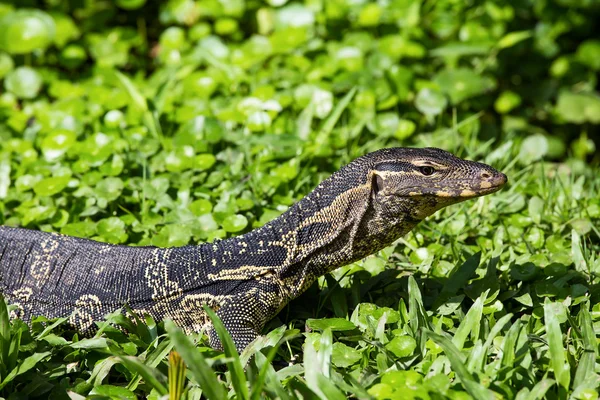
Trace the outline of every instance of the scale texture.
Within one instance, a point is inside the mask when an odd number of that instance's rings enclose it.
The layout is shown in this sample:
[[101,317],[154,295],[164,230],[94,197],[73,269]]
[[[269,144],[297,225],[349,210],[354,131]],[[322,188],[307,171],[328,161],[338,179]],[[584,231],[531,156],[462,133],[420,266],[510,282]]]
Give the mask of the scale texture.
[[301,294],[319,277],[341,266],[363,258],[389,245],[408,232],[423,219],[445,206],[499,190],[506,182],[506,176],[487,165],[458,158],[440,149],[391,148],[377,151],[358,158],[335,173],[278,218],[259,228],[244,235],[213,243],[172,248],[118,246],[52,233],[0,226],[0,290],[9,304],[17,305],[11,316],[29,321],[33,316],[68,317],[71,324],[84,334],[94,333],[95,323],[105,315],[128,306],[139,315],[149,314],[157,320],[170,319],[190,333],[207,329],[212,346],[221,346],[203,308],[203,303],[218,313],[240,351],[256,338],[266,322],[277,314],[288,302]]

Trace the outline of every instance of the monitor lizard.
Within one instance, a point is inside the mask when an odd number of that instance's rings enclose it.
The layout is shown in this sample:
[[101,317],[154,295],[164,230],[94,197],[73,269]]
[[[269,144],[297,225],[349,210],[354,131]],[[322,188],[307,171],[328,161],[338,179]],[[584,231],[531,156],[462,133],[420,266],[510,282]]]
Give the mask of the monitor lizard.
[[276,315],[288,302],[301,294],[319,277],[339,267],[361,259],[389,245],[412,229],[422,220],[443,207],[499,190],[507,181],[506,176],[488,165],[458,158],[446,151],[434,148],[387,148],[359,157],[333,174],[279,217],[261,227],[243,235],[211,243],[170,248],[140,247],[107,244],[91,240],[25,229],[0,226],[0,291],[16,308],[11,315],[28,321],[34,316],[69,317],[69,323],[84,334],[94,333],[96,321],[127,304],[137,314],[148,314],[159,320],[170,319],[189,332],[199,332],[206,327],[212,347],[220,348],[220,342],[202,306],[206,305],[216,311],[231,335],[238,350],[242,350],[257,337],[266,322]]

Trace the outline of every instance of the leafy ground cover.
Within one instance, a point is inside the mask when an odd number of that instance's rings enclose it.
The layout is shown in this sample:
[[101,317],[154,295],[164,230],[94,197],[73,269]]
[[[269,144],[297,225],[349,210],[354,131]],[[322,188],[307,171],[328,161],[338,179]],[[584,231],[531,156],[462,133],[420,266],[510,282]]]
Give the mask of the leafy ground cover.
[[28,1],[0,2],[0,223],[134,245],[178,246],[241,234],[274,218],[331,172],[360,154],[387,146],[437,146],[493,165],[510,176],[508,188],[496,194],[446,209],[426,221],[396,245],[323,278],[268,325],[262,339],[240,356],[227,345],[224,354],[210,349],[201,335],[186,336],[169,322],[147,320],[137,326],[117,314],[108,316],[95,338],[81,338],[60,320],[36,319],[31,327],[8,319],[8,311],[0,300],[0,395],[10,399],[43,398],[170,398],[292,398],[461,399],[466,398],[549,399],[597,399],[600,380],[598,337],[600,330],[600,181],[598,153],[600,42],[594,25],[600,18],[600,5],[592,0],[563,0],[527,2],[394,0],[386,2],[349,1],[223,0],[130,1]]

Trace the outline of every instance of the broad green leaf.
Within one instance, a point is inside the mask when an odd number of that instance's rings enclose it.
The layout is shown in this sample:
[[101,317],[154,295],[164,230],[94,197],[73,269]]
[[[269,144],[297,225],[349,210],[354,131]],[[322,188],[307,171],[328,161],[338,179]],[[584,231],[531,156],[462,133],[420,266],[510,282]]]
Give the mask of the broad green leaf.
[[421,112],[427,116],[432,117],[441,114],[447,106],[447,100],[445,96],[440,92],[434,89],[424,88],[419,91],[415,100],[415,107]]
[[331,360],[334,365],[340,368],[346,368],[358,362],[362,357],[362,353],[359,351],[340,342],[334,342],[333,345],[332,356]]
[[226,232],[238,232],[242,230],[247,226],[248,222],[247,218],[240,214],[229,215],[223,222],[222,225]]
[[8,73],[4,81],[4,86],[7,91],[12,93],[17,97],[21,99],[32,99],[36,97],[42,88],[43,82],[42,78],[38,71],[30,67],[24,67],[19,67]]
[[417,346],[415,339],[407,335],[397,336],[385,345],[385,348],[393,353],[397,357],[401,358],[406,357],[413,355],[414,351]]
[[0,20],[0,48],[12,54],[22,54],[29,53],[35,50],[42,50],[49,46],[54,39],[56,32],[56,27],[52,18],[46,13],[37,9],[20,9],[5,14]]
[[43,179],[39,181],[35,184],[33,188],[35,193],[40,196],[51,196],[59,193],[64,190],[67,186],[71,178],[68,176],[62,176],[58,177],[52,177]]
[[442,92],[450,97],[451,103],[455,105],[467,99],[480,94],[495,87],[495,83],[489,78],[481,75],[467,68],[460,68],[455,70],[446,69],[437,74],[434,78],[434,82],[438,85]]
[[590,122],[596,124],[600,123],[600,97],[595,93],[576,93],[567,91],[563,91],[559,93],[556,105],[556,112],[567,122],[581,124],[586,122]]

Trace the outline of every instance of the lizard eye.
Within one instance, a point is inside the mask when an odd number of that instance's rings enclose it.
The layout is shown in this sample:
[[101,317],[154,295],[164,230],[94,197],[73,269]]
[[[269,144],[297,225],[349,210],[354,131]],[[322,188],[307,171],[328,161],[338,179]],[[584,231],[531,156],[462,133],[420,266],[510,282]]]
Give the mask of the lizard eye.
[[435,170],[433,167],[429,166],[423,166],[419,167],[419,170],[423,175],[428,176],[432,175],[435,171]]

